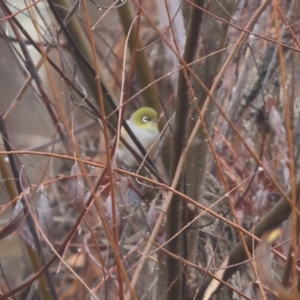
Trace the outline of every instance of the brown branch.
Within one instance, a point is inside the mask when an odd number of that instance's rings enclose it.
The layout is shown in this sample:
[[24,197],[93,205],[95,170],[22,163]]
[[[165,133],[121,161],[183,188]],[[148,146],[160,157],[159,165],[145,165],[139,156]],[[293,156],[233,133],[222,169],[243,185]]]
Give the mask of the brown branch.
[[[190,79],[186,77],[188,73],[186,69],[183,69],[179,74],[178,80],[176,100],[175,125],[171,161],[170,178],[173,178],[177,169],[180,158],[186,142],[185,140],[189,107],[189,87],[187,83]],[[185,46],[183,56],[184,62],[188,64],[193,61],[197,51],[200,28],[202,21],[202,11],[192,8],[190,15]],[[167,256],[166,264],[167,272],[167,287],[169,287],[167,295],[167,299],[181,299],[183,295],[182,276],[183,268],[181,262],[171,256]],[[182,211],[182,199],[174,194],[167,212],[166,231],[166,236],[167,240],[171,239],[181,229]],[[167,248],[170,252],[178,256],[182,256],[182,235],[179,235],[168,243]],[[200,0],[195,0],[196,5],[204,6],[204,1]],[[181,190],[181,184],[177,184],[176,190]],[[181,176],[180,182],[182,182],[183,177]]]

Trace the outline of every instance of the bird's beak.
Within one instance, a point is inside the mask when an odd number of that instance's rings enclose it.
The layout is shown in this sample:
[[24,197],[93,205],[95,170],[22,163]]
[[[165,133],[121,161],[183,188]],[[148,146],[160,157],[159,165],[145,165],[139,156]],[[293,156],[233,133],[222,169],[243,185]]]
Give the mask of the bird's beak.
[[158,119],[154,119],[153,122],[154,123],[158,123]]

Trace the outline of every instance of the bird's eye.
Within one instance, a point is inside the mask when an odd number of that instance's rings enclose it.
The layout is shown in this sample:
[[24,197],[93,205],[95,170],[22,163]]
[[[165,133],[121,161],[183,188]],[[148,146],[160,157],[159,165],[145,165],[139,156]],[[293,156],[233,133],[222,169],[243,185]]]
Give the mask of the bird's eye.
[[142,120],[145,124],[146,123],[149,121],[149,118],[146,116],[143,116]]

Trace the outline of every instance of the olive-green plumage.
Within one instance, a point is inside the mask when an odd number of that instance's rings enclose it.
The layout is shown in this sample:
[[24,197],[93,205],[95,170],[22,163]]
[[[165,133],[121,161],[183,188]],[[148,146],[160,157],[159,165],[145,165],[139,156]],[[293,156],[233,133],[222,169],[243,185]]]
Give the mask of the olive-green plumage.
[[[159,132],[157,120],[158,116],[156,111],[149,107],[142,107],[137,110],[131,115],[130,119],[126,121],[132,131],[143,146],[146,151],[148,151],[159,136]],[[117,157],[118,161],[124,164],[128,167],[133,168],[138,167],[138,162],[128,149],[126,148],[124,144],[120,142],[117,151]],[[121,135],[130,145],[137,153],[141,153],[140,152],[123,127],[122,127],[121,131]]]

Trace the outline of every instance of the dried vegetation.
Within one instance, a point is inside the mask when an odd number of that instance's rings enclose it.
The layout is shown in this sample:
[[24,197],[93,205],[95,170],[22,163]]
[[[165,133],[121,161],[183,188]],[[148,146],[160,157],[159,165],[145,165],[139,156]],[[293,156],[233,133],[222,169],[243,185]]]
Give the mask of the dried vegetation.
[[[0,129],[2,136],[0,158],[1,183],[0,222],[0,299],[278,299],[294,299],[298,297],[299,178],[300,104],[299,16],[300,10],[298,1],[203,1],[199,0],[111,1],[8,1],[0,1],[0,79]],[[115,137],[123,121],[137,108],[148,105],[159,111],[161,134],[155,162],[145,159],[138,170],[127,170],[115,163]],[[269,232],[279,226],[281,231]]]

